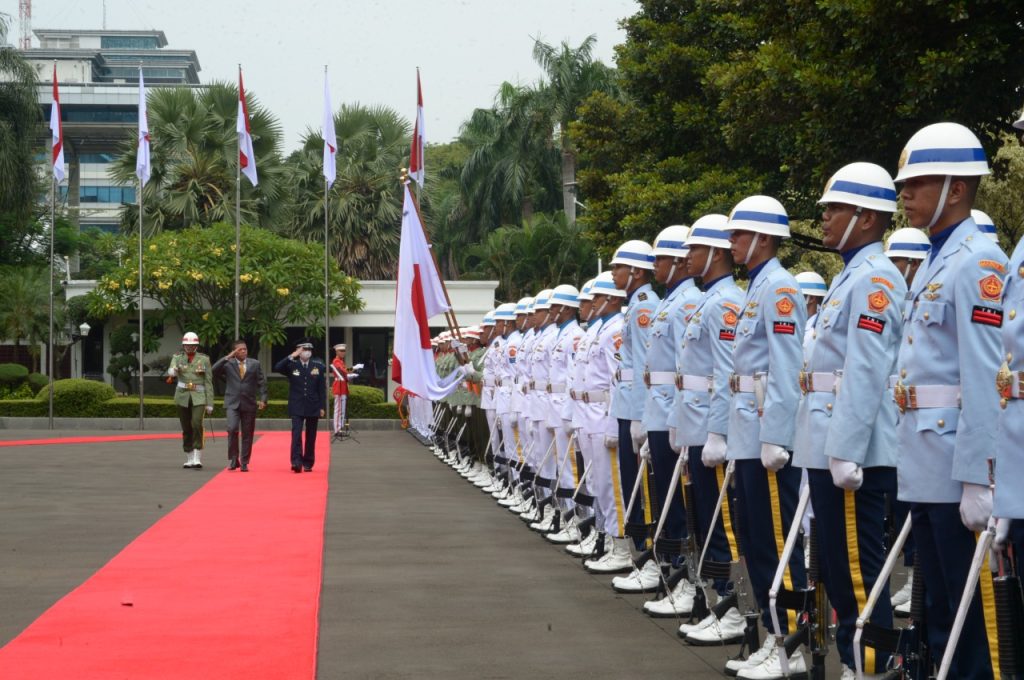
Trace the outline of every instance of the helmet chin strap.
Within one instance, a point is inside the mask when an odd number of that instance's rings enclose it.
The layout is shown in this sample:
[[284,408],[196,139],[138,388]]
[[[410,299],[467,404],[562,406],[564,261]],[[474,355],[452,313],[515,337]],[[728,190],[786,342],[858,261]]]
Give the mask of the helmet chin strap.
[[922,228],[924,230],[930,230],[931,227],[934,226],[939,219],[944,208],[952,178],[952,175],[946,175],[944,181],[942,189],[933,215],[929,223]]
[[752,237],[750,245],[744,259],[740,264],[746,265],[749,261],[753,254],[756,247],[757,242],[759,234],[755,232]]
[[842,238],[836,248],[837,252],[842,252],[859,218],[863,211],[863,208],[858,206],[849,222]]
[[707,255],[706,262],[700,275],[702,279],[706,276],[710,268],[712,261],[713,255],[715,251],[715,247],[709,247]]
[[903,270],[903,276],[905,280],[909,283],[909,279],[911,268],[911,263],[909,258]]
[[598,309],[594,312],[592,312],[592,317],[596,315],[598,317],[602,316],[604,310],[608,303],[608,299],[607,296]]

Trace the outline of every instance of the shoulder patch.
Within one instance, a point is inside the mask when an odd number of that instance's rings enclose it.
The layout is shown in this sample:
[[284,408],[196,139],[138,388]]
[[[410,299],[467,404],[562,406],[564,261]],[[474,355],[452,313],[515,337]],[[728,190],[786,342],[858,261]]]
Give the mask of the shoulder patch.
[[992,269],[1002,274],[1006,272],[1006,267],[1002,264],[998,262],[993,260],[986,259],[979,261],[978,265],[982,268]]
[[1003,319],[1003,312],[995,308],[979,306],[973,306],[971,320],[973,323],[1001,328]]
[[736,312],[730,309],[726,311],[723,315],[723,322],[726,326],[733,327],[737,325],[738,319]]
[[731,342],[735,340],[735,331],[731,329],[720,329],[719,336],[719,340],[723,341],[727,341]]
[[777,334],[795,335],[795,323],[787,321],[776,321],[773,326],[773,332]]
[[640,292],[642,293],[638,293],[637,297],[638,301],[645,301],[649,298],[646,292]]
[[775,293],[778,295],[787,294],[796,294],[799,292],[795,289],[790,287],[781,287],[776,289]]
[[792,314],[795,304],[788,298],[784,297],[779,299],[778,299],[775,305],[777,311],[780,316],[789,316]]
[[616,333],[613,337],[613,341],[615,350],[618,351],[621,347],[623,341],[621,333]]
[[883,331],[886,323],[885,319],[880,319],[876,317],[865,314],[860,314],[857,326],[858,329],[866,330],[880,335]]
[[723,305],[726,308],[732,310],[738,314],[741,308],[740,305],[730,302],[724,302]]
[[888,297],[883,290],[876,290],[868,295],[867,298],[868,306],[871,311],[878,313],[884,312],[890,302]]
[[637,318],[637,325],[641,328],[646,328],[651,324],[651,319],[649,315],[645,311],[641,311]]
[[1003,288],[1002,279],[992,274],[979,280],[979,286],[982,299],[990,301],[1000,301]]
[[885,286],[891,290],[894,290],[894,284],[887,279],[879,276],[876,276],[871,278],[872,283],[880,284]]
[[690,304],[683,305],[685,310],[690,310],[695,309],[697,305],[692,303]]

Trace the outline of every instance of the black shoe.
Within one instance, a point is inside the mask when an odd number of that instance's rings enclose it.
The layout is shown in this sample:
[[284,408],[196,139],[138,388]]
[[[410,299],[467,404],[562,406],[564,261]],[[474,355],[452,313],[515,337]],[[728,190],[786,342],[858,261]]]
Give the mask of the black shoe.
[[229,463],[228,470],[234,470],[238,468],[239,466],[238,460],[234,459],[231,459]]
[[248,465],[246,464],[242,464],[241,467],[241,472],[248,472]]
[[302,469],[301,466],[295,465],[291,465],[291,470],[295,473],[301,473]]

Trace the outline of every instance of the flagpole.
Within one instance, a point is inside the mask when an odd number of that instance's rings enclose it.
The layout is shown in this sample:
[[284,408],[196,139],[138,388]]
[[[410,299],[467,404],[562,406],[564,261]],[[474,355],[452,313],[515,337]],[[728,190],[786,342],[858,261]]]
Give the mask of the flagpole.
[[[144,184],[142,178],[137,175],[138,183],[138,194],[137,198],[139,215],[138,228],[138,320],[139,327],[138,334],[138,362],[139,384],[139,431],[144,430],[144,363],[143,359],[144,335],[143,296],[143,214],[144,210],[143,193]],[[142,69],[141,60],[139,64],[140,82],[140,98],[144,97]],[[139,136],[141,139],[142,131],[140,126]],[[138,124],[142,125],[141,116]]]
[[[331,362],[329,328],[330,330],[330,320],[329,301],[330,297],[329,278],[329,191],[330,187],[327,175],[327,170],[325,166],[324,171],[324,244],[325,248],[324,257],[324,294],[325,334],[324,338],[325,356],[325,365],[330,366]],[[323,132],[325,139],[325,150],[327,142],[327,132],[326,128]],[[324,71],[326,87],[327,72],[328,68],[325,64]],[[324,160],[326,164],[326,154]]]
[[55,208],[57,181],[55,176],[51,178],[51,212],[49,254],[50,261],[49,274],[49,310],[48,347],[47,356],[49,384],[48,399],[48,429],[54,429],[54,363],[53,359],[54,349],[53,335],[54,331],[54,289],[53,280],[54,276],[55,236]]
[[[234,283],[234,340],[240,339],[240,325],[239,321],[240,309],[240,188],[241,166],[241,137],[238,141],[238,152],[236,156],[235,226],[235,260]],[[241,86],[241,65],[238,64],[239,76]]]

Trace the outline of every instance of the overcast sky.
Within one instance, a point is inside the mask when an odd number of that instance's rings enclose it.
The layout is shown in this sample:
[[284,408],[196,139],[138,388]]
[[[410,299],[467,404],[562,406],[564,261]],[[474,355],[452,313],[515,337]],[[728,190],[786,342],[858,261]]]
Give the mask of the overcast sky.
[[[106,28],[164,30],[171,49],[194,49],[201,63],[201,81],[237,79],[237,63],[242,62],[246,87],[277,115],[285,128],[286,152],[293,149],[307,126],[320,128],[323,66],[328,64],[334,108],[345,102],[389,105],[411,120],[415,112],[415,67],[421,67],[428,143],[450,141],[474,108],[490,105],[501,81],[533,83],[542,75],[531,56],[532,36],[555,44],[567,39],[575,47],[589,34],[597,35],[596,58],[613,65],[613,46],[625,40],[617,21],[638,11],[633,0],[432,0],[380,2],[365,0],[249,0],[240,3],[217,0],[106,0]],[[103,28],[103,0],[33,0],[32,28],[97,29]],[[18,0],[0,0],[0,11],[15,18],[8,37],[14,42],[18,34]]]

